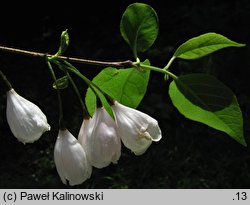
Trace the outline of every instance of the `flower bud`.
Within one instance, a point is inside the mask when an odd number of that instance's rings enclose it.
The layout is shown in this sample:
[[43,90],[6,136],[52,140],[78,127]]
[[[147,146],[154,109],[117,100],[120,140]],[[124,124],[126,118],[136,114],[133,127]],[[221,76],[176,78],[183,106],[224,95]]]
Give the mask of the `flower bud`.
[[144,113],[139,111],[123,105],[115,101],[113,106],[111,106],[115,116],[116,122],[118,126],[118,130],[122,141],[124,145],[137,155],[140,155],[144,153],[150,145],[151,145],[152,141],[159,141],[162,137],[160,128],[158,124],[157,120]]
[[13,134],[17,139],[25,144],[26,143],[31,143],[39,139],[44,132],[50,130],[50,126],[47,122],[47,119],[45,115],[40,109],[40,108],[31,102],[16,93],[14,89],[12,89],[7,92],[7,113],[6,111],[7,119],[8,123]]
[[54,158],[56,166],[57,171],[61,179],[64,184],[67,184],[67,180],[71,186],[77,185],[82,183],[89,178],[90,178],[92,172],[92,168],[87,159],[86,156],[85,152],[83,148],[76,138],[66,129],[67,130],[59,130],[59,133],[56,142],[54,150]]

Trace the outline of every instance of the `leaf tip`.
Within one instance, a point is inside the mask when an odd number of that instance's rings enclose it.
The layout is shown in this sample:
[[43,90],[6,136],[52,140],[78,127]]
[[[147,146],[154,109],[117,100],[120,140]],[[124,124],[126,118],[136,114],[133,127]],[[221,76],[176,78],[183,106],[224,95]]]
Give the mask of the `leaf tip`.
[[247,147],[247,144],[244,138],[243,140],[239,143],[245,147]]
[[239,46],[237,47],[243,47],[247,45],[245,44],[239,43]]

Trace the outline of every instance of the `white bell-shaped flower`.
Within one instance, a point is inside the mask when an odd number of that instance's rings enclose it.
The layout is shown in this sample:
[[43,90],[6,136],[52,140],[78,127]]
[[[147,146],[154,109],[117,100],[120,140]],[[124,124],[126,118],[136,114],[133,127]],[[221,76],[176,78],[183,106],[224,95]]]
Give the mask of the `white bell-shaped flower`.
[[56,166],[57,171],[61,179],[64,184],[67,184],[67,180],[71,186],[77,185],[82,183],[89,178],[90,178],[92,172],[92,168],[86,157],[86,156],[85,152],[83,148],[76,138],[66,129],[64,130],[59,130],[59,133],[56,142],[54,150],[54,158]]
[[93,166],[97,168],[102,168],[108,166],[111,162],[116,164],[120,157],[121,151],[121,143],[119,135],[118,137],[117,126],[112,118],[102,106],[101,108],[97,108],[95,113],[94,113],[93,117],[90,121],[86,120],[83,122],[80,133],[78,138],[86,151],[87,157],[91,164]]
[[11,130],[14,136],[20,141],[24,143],[31,143],[39,139],[44,132],[50,130],[50,126],[47,122],[47,119],[45,115],[38,106],[24,98],[18,94],[16,93],[14,89],[12,89],[7,92],[7,120]]
[[158,141],[162,138],[161,130],[158,124],[157,120],[144,113],[139,111],[123,105],[115,101],[113,106],[111,106],[115,116],[116,122],[118,126],[118,130],[120,134],[121,139],[124,145],[137,155],[140,155],[144,153],[150,145],[151,145],[152,141]]

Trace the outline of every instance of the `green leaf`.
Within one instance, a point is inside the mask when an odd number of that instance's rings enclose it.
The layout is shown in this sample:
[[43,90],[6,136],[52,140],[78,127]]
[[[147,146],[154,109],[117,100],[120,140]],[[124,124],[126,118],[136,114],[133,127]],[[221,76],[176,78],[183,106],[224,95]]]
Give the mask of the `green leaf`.
[[174,54],[175,57],[178,58],[190,60],[193,59],[197,59],[207,55],[223,48],[230,47],[241,47],[245,46],[245,44],[241,44],[233,41],[227,38],[222,35],[215,33],[208,33],[195,37],[189,40],[184,43],[178,48]]
[[69,82],[68,81],[68,77],[66,76],[64,76],[62,77],[58,79],[57,78],[56,84],[54,81],[53,86],[53,88],[56,89],[64,89],[68,87]]
[[[94,78],[92,82],[99,86],[100,88],[114,99],[127,106],[134,108],[138,106],[144,96],[146,92],[150,74],[150,71],[139,71],[134,68],[121,69],[117,69],[112,67],[108,67],[103,70]],[[86,107],[92,116],[96,108],[96,97],[92,90],[88,88],[85,99]],[[103,96],[101,96],[101,100],[104,104],[105,107],[110,114],[112,113],[110,107]],[[145,64],[149,65],[149,61],[144,61]],[[99,94],[98,90],[96,90]]]
[[137,58],[137,53],[139,52],[143,52],[150,48],[156,39],[158,34],[159,27],[158,18],[156,13],[152,7],[146,4],[140,3],[134,3],[130,5],[129,5],[125,11],[121,19],[120,26],[120,31],[122,36],[132,49],[135,58]]
[[189,119],[203,123],[215,129],[222,131],[226,133],[238,142],[245,146],[247,146],[243,134],[243,122],[241,110],[239,106],[236,98],[232,91],[221,82],[214,77],[209,75],[203,74],[190,74],[178,77],[177,80],[171,82],[169,89],[169,94],[172,101],[174,105],[179,111],[182,114]]
[[67,30],[66,30],[61,33],[61,37],[60,46],[56,54],[56,56],[58,56],[64,53],[68,47],[69,45],[69,36]]

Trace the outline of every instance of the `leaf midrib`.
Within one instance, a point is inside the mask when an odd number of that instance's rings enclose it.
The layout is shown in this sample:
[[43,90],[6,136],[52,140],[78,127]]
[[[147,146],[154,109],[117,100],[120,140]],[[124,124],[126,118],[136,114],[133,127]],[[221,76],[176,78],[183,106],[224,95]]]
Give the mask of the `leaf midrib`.
[[232,44],[220,43],[216,43],[218,44],[213,44],[205,46],[198,47],[190,50],[187,50],[183,52],[176,56],[177,57],[181,56],[182,55],[187,55],[187,53],[195,53],[196,50],[204,49],[205,48],[209,48],[213,46],[216,46],[221,45],[223,49],[224,48],[232,46],[237,47],[239,46]]

